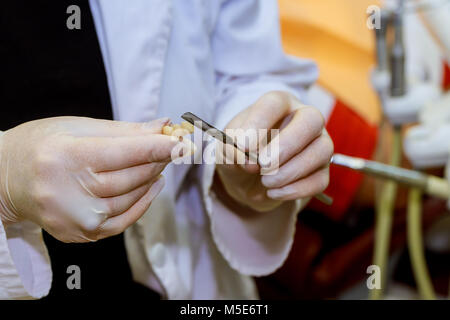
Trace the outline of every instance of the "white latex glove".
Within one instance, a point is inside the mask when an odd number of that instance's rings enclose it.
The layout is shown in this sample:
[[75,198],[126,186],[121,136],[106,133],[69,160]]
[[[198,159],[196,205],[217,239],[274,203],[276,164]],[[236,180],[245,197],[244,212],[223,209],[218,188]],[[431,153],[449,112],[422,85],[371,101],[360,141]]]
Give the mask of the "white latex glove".
[[162,127],[170,120],[161,119],[145,124],[130,123],[75,117],[59,117],[28,122],[7,131],[0,137],[0,216],[4,224],[13,223],[23,220],[33,221],[59,240],[66,242],[82,242],[93,241],[120,233],[140,218],[163,187],[164,181],[160,174],[171,159],[171,150],[179,141],[177,137],[166,136],[161,134]]
[[[329,164],[334,148],[333,143],[324,127],[324,118],[316,108],[303,105],[291,94],[279,91],[267,93],[251,106],[235,116],[227,126],[227,129],[257,130],[262,129],[280,129],[278,136],[265,146],[251,140],[246,149],[255,152],[253,148],[259,148],[259,163],[239,165],[233,164],[222,164],[215,167],[227,193],[238,203],[257,211],[262,212],[273,210],[285,201],[311,197],[322,192],[329,184]],[[275,143],[280,147],[271,149],[277,151],[270,155],[272,159],[267,159],[269,154],[266,150]],[[230,135],[236,139],[238,144],[240,140],[238,132],[231,130]],[[271,170],[265,168],[261,169],[260,165],[268,165]],[[252,140],[257,137],[249,135],[247,139]],[[233,153],[228,146],[228,155]]]

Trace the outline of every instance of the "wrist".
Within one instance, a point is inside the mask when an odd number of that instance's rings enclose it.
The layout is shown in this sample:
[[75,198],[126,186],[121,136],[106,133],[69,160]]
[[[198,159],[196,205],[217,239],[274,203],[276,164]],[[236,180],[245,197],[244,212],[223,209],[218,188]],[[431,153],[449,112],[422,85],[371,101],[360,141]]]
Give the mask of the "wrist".
[[3,152],[3,146],[4,132],[0,130],[0,220],[3,225],[7,225],[15,222],[15,215],[8,209],[7,202],[7,182],[3,168],[7,165],[2,161],[4,160],[2,156]]

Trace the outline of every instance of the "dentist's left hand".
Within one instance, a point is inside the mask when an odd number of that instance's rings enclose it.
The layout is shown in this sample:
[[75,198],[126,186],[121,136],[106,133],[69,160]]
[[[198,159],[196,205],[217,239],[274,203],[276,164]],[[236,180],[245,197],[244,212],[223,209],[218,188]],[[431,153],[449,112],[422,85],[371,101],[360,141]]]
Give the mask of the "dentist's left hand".
[[74,117],[59,117],[28,122],[7,131],[0,138],[0,219],[6,224],[27,220],[33,221],[59,240],[66,242],[81,242],[94,241],[120,233],[141,217],[164,186],[164,181],[160,173],[171,160],[171,149],[179,142],[178,138],[162,135],[162,128],[170,120],[162,119],[145,124],[139,123],[129,123]]

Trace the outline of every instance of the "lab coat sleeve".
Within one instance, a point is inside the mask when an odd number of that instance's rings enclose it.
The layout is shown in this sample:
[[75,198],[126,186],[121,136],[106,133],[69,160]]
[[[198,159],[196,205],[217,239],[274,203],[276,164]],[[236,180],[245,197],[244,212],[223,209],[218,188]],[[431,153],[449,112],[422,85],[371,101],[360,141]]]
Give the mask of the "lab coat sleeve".
[[[4,226],[0,219],[0,300],[7,299],[36,299],[41,298],[47,295],[51,286],[52,273],[48,253],[42,237],[41,227],[31,222],[27,221]],[[2,133],[0,132],[0,140]]]
[[31,222],[27,221],[5,227],[0,223],[0,299],[38,299],[47,295],[51,287],[52,273],[48,253],[42,238],[41,228]]
[[[223,129],[234,116],[252,104],[265,93],[276,90],[290,92],[303,101],[303,91],[317,79],[317,68],[311,61],[296,59],[286,56],[282,49],[280,36],[277,0],[229,0],[223,1],[212,43],[216,75],[216,89],[217,93],[215,125]],[[214,176],[215,166],[204,164],[202,170],[203,193],[206,209],[210,218],[213,238],[220,252],[233,268],[244,274],[259,276],[272,273],[283,264],[289,253],[293,240],[297,214],[306,204],[308,199],[286,202],[273,211],[250,216],[237,212],[233,212],[220,202],[211,188]]]

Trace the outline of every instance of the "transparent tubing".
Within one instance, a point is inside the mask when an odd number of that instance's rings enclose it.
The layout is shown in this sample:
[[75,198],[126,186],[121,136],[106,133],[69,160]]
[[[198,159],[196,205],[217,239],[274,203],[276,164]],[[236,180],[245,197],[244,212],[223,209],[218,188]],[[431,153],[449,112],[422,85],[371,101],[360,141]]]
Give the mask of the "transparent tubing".
[[[369,298],[373,300],[377,300],[382,299],[388,272],[388,266],[387,268],[390,246],[391,234],[393,215],[397,191],[397,184],[392,181],[387,181],[383,183],[377,202],[375,226],[375,237],[373,263],[380,268],[381,276],[381,289],[373,289],[370,291]],[[401,128],[395,128],[393,136],[392,156],[391,154],[390,165],[399,166],[401,161]]]
[[430,277],[425,258],[422,233],[422,225],[421,221],[422,215],[422,193],[419,189],[413,188],[409,190],[408,201],[407,224],[407,234],[408,246],[412,269],[417,286],[420,294],[423,299],[432,300],[436,299],[432,283]]

